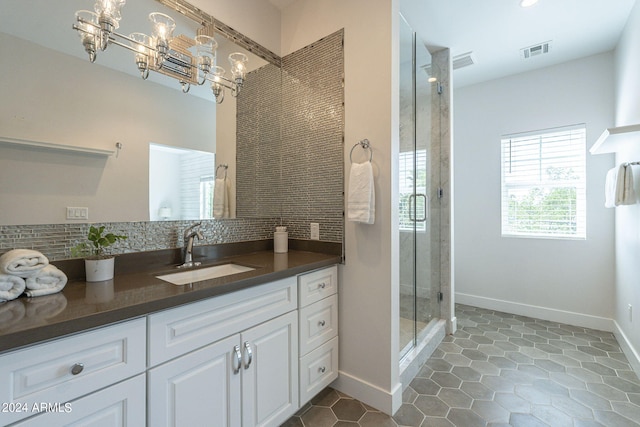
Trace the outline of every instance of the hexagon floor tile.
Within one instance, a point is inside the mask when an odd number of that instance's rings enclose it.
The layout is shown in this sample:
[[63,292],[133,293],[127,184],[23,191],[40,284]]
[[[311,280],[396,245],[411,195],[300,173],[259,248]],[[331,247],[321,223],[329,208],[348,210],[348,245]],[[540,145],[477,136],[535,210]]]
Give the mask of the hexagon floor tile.
[[524,426],[559,427],[640,427],[640,380],[629,364],[612,333],[594,330],[457,304],[458,332],[446,337],[403,393],[403,406],[391,417],[328,387],[286,422],[282,427],[339,427],[343,426],[392,427],[437,427],[441,426],[472,427]]

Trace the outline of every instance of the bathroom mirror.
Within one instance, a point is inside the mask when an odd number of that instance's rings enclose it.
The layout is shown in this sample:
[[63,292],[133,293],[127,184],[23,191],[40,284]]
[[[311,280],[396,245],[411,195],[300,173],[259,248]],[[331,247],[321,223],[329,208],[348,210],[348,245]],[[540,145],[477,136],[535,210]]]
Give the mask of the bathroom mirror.
[[[186,150],[215,153],[215,165],[227,164],[227,178],[235,187],[236,166],[236,123],[236,99],[227,92],[223,102],[216,104],[208,84],[191,87],[188,94],[184,94],[178,80],[152,72],[147,80],[141,79],[132,52],[114,45],[98,53],[94,64],[90,62],[76,31],[72,29],[76,10],[93,9],[93,0],[68,0],[53,2],[46,0],[3,0],[0,4],[0,55],[4,58],[0,84],[3,101],[0,107],[0,142],[0,177],[0,225],[68,223],[67,207],[89,207],[88,217],[78,222],[128,222],[161,219],[198,219],[190,216],[166,217],[150,215],[150,197],[155,183],[150,179],[150,143]],[[170,15],[176,22],[175,35],[195,36],[198,24],[154,0],[134,0],[124,6],[118,32],[127,35],[133,32],[151,33],[151,25],[147,18],[150,12],[157,11]],[[218,34],[217,63],[230,73],[227,55],[243,49]],[[249,80],[253,71],[269,63],[263,59],[244,50],[249,57]],[[45,142],[49,147],[37,147],[12,144],[5,140]],[[79,149],[70,151],[50,148],[59,144]],[[170,208],[171,212],[194,211],[173,206],[160,206]],[[109,153],[86,153],[85,149]],[[260,211],[250,216],[265,216]],[[215,167],[208,176],[215,175]]]

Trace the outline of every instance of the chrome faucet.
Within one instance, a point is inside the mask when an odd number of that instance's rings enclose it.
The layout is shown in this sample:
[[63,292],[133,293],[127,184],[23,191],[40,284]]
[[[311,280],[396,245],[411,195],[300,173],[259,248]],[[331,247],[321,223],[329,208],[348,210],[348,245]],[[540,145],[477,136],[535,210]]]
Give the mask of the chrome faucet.
[[193,262],[193,254],[192,256],[194,242],[195,238],[203,239],[203,234],[198,230],[194,229],[202,224],[201,223],[197,223],[185,229],[183,235],[183,239],[184,243],[183,248],[183,264],[179,266],[180,268],[185,267],[189,267],[196,266],[200,265],[200,262]]

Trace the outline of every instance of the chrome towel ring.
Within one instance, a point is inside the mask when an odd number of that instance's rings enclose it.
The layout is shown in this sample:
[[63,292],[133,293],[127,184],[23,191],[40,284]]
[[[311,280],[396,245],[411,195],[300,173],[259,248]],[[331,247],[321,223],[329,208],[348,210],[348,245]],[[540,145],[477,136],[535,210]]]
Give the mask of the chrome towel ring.
[[369,150],[369,162],[373,161],[372,160],[372,151],[369,140],[367,139],[363,139],[357,143],[353,146],[350,152],[350,162],[353,163],[352,155],[354,150],[357,146],[361,146],[363,150]]

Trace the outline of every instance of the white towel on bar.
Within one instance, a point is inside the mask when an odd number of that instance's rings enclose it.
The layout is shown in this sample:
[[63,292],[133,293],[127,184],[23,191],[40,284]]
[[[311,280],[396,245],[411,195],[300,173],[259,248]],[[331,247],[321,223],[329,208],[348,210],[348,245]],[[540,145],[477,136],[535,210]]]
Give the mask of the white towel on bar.
[[22,278],[14,275],[4,274],[0,274],[0,302],[10,301],[17,298],[24,292],[25,288],[25,280]]
[[67,282],[67,276],[54,265],[48,265],[42,269],[35,275],[26,279],[26,286],[27,290],[25,292],[29,297],[33,297],[47,295],[59,292],[64,288]]
[[0,273],[14,275],[25,278],[30,277],[49,264],[49,260],[41,253],[37,251],[28,249],[13,249],[0,256]]
[[217,219],[224,218],[229,218],[230,214],[229,201],[230,186],[230,182],[225,178],[216,178],[214,185],[213,212],[213,217]]
[[375,220],[375,192],[372,166],[371,162],[366,162],[362,163],[352,163],[350,173],[349,180],[348,203],[347,207],[348,213],[347,217],[349,221],[359,222],[367,224],[373,224]]
[[636,204],[637,198],[634,187],[634,179],[631,165],[624,163],[608,171],[605,183],[605,207],[611,208],[622,205],[627,205]]

